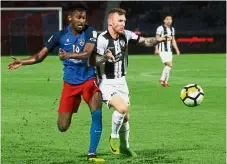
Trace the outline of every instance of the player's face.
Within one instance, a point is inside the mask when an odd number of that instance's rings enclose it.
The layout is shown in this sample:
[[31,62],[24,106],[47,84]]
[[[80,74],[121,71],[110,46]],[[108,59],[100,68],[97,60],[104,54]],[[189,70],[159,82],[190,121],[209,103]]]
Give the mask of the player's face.
[[170,26],[172,23],[172,17],[171,16],[167,16],[164,20],[164,24],[168,26]]
[[73,28],[77,31],[79,32],[83,30],[85,26],[86,20],[86,12],[84,11],[74,11],[71,15],[70,17],[69,15],[69,20],[72,26],[72,28]]
[[124,33],[125,26],[126,20],[125,15],[119,15],[118,13],[114,13],[116,14],[113,14],[112,21],[112,27],[115,32],[120,34]]

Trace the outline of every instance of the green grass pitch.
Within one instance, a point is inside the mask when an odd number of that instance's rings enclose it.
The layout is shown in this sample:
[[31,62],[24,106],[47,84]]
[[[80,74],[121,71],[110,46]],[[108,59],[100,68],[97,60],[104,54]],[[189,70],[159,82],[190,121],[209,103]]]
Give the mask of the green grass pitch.
[[[130,90],[131,105],[130,110],[130,120],[131,134],[130,139],[131,147],[138,153],[138,157],[134,158],[126,158],[112,155],[109,150],[108,140],[111,129],[111,116],[112,112],[103,105],[103,132],[100,144],[98,150],[99,155],[105,158],[107,164],[121,164],[125,163],[136,164],[169,163],[178,164],[224,164],[226,160],[226,139],[226,79],[225,54],[214,54],[200,55],[196,54],[194,55],[188,55],[174,56],[174,65],[169,82],[171,86],[170,88],[164,88],[159,85],[158,81],[163,67],[158,56],[145,56],[141,55],[129,56],[128,83]],[[2,69],[2,133],[1,137],[2,163],[5,164],[80,164],[87,163],[86,158],[89,141],[90,115],[87,105],[83,102],[79,110],[79,114],[74,115],[70,129],[64,133],[60,133],[57,129],[56,125],[58,104],[62,86],[62,65],[57,56],[49,56],[43,63],[32,66],[26,66],[12,72],[7,71],[7,64],[11,61],[10,57],[1,57]],[[191,83],[195,83],[200,85],[204,90],[205,94],[205,98],[203,102],[200,106],[192,108],[187,107],[180,101],[180,91],[183,86]]]

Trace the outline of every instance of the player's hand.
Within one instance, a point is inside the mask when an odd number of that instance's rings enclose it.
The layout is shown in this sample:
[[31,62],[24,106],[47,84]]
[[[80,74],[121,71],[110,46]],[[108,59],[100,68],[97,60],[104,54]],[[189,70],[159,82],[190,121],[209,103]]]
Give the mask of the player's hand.
[[111,62],[116,62],[115,59],[115,58],[112,53],[108,48],[105,55],[107,56],[108,60],[113,61]]
[[173,37],[168,35],[164,35],[164,36],[166,40],[166,41],[170,41],[174,38]]
[[176,55],[179,56],[180,55],[180,51],[178,50],[176,50]]
[[12,57],[14,61],[8,64],[8,68],[9,70],[13,70],[19,68],[22,64],[21,60],[18,58],[12,56]]
[[59,52],[59,56],[60,60],[63,60],[71,58],[71,54],[69,53],[68,53],[62,49],[60,49]]
[[162,36],[164,37],[160,37],[156,39],[160,42],[167,41],[171,41],[172,40],[172,36],[166,35]]

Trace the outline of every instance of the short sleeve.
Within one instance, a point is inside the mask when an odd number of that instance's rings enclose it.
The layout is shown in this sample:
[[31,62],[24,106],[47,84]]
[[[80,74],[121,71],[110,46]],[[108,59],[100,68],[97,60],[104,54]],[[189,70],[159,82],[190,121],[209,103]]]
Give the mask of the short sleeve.
[[108,40],[106,39],[101,35],[99,35],[97,39],[96,48],[96,52],[101,55],[104,55],[107,49],[108,44]]
[[55,47],[59,46],[59,41],[61,37],[61,35],[60,31],[55,33],[46,41],[47,42],[43,45],[45,45],[46,48],[47,46],[48,51],[52,51]]
[[93,28],[89,26],[86,30],[85,33],[86,38],[86,42],[90,43],[94,43],[95,44],[97,40],[97,35],[98,37],[97,31]]
[[159,26],[156,31],[156,35],[161,35],[163,30],[163,27],[161,26]]
[[125,30],[125,35],[128,43],[130,41],[132,43],[138,43],[140,36],[131,31],[127,30]]

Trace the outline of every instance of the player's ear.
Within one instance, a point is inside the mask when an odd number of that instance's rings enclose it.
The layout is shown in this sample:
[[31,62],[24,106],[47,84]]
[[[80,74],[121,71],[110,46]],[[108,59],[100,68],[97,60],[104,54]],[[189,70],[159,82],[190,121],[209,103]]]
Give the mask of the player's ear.
[[71,22],[72,18],[72,16],[70,15],[68,15],[68,21]]
[[108,17],[108,25],[111,26],[113,25],[112,20],[113,15],[111,13]]
[[112,26],[112,19],[109,18],[108,21],[108,25],[111,26]]

